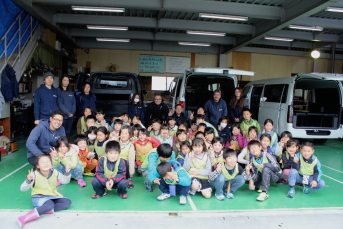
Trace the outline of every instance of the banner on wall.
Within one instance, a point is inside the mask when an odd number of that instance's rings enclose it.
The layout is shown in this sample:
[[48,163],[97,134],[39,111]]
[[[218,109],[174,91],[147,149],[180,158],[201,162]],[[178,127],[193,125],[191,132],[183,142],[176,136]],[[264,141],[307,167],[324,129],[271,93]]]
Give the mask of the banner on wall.
[[164,73],[165,71],[165,56],[144,55],[140,55],[139,66],[139,72],[152,73]]
[[190,68],[190,58],[186,57],[177,57],[167,56],[166,59],[166,73],[184,73],[186,69]]

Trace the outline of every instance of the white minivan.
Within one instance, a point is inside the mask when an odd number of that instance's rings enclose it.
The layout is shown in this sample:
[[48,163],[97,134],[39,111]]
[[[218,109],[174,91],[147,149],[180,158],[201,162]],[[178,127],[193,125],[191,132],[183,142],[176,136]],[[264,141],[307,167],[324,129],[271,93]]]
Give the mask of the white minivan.
[[274,129],[279,136],[284,131],[290,131],[294,138],[312,138],[319,143],[323,143],[328,139],[335,139],[343,137],[343,120],[342,116],[343,94],[343,74],[318,73],[313,73],[309,74],[301,74],[291,77],[287,77],[254,81],[247,84],[243,91],[244,95],[248,101],[252,114],[253,119],[257,120],[262,127],[265,119],[272,119],[274,122]]
[[203,106],[209,99],[213,97],[213,91],[218,89],[222,92],[222,97],[226,102],[228,104],[234,94],[234,90],[237,86],[237,76],[254,76],[254,72],[234,69],[224,68],[191,68],[187,69],[183,75],[176,77],[170,86],[169,93],[170,95],[169,100],[165,101],[170,104],[168,105],[174,110],[176,104],[181,104],[184,108],[186,115],[189,115],[189,111],[195,111],[199,106]]

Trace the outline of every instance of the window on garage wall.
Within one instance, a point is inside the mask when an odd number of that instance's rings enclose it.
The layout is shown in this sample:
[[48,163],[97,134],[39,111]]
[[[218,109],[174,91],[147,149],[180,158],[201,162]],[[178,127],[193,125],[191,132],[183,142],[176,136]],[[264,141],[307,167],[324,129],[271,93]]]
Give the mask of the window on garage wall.
[[152,76],[152,80],[151,89],[153,91],[167,91],[169,89],[170,85],[173,81],[174,77],[155,76]]

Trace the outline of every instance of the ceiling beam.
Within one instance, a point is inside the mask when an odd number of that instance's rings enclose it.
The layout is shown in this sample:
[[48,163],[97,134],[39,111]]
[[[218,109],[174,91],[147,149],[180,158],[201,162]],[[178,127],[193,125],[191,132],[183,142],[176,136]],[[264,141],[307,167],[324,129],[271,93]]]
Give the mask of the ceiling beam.
[[309,17],[298,21],[297,22],[296,24],[300,25],[311,26],[319,26],[324,28],[327,29],[343,30],[343,20],[341,19],[335,19],[321,18],[313,17]]
[[247,4],[231,2],[221,1],[188,0],[135,0],[126,1],[120,0],[96,0],[98,1],[90,0],[75,0],[71,1],[67,0],[32,0],[32,4],[42,5],[73,5],[96,6],[118,7],[129,8],[137,8],[153,10],[188,12],[198,12],[211,13],[246,16],[253,18],[277,20],[281,20],[281,7],[269,6],[254,4]]
[[135,31],[119,31],[101,30],[79,29],[69,29],[69,35],[73,37],[94,37],[117,38],[137,39],[148,40],[174,41],[202,42],[214,44],[221,44],[225,45],[234,43],[234,38],[230,37],[206,36],[185,34],[181,33],[169,33],[161,32],[153,33],[155,32]]
[[30,1],[20,0],[12,0],[12,1],[23,9],[28,13],[38,20],[43,25],[48,28],[52,31],[56,33],[59,38],[61,39],[62,43],[67,44],[74,48],[77,47],[76,43],[66,34],[60,29],[58,28],[54,22],[54,18],[52,13],[48,12],[43,6],[32,5]]
[[124,26],[135,27],[156,28],[184,30],[190,29],[193,30],[204,30],[209,31],[224,32],[232,34],[253,34],[253,26],[249,25],[242,24],[226,23],[222,23],[199,21],[184,20],[172,19],[163,19],[159,20],[155,18],[137,17],[115,16],[92,15],[72,14],[56,14],[56,23],[65,24],[73,24],[96,25],[105,25]]
[[265,21],[257,25],[256,26],[256,34],[251,37],[237,37],[237,45],[230,49],[224,53],[228,53],[234,51],[262,38],[267,35],[282,29],[286,27],[291,24],[296,24],[300,20],[310,16],[340,1],[341,0],[322,0],[300,1],[296,0],[285,9],[284,14],[285,16],[283,20],[279,21]]
[[137,40],[132,40],[128,43],[110,42],[99,42],[94,39],[96,38],[80,38],[77,42],[78,45],[83,48],[106,49],[134,50],[160,51],[173,52],[193,53],[212,54],[218,54],[220,51],[220,45],[212,45],[208,47],[192,46],[182,46],[177,44],[177,42],[163,41],[159,41]]
[[289,38],[293,38],[297,40],[319,41],[324,42],[337,42],[339,37],[338,35],[330,34],[320,34],[309,32],[294,31],[288,30],[280,30],[267,35],[269,36],[282,37]]
[[266,45],[271,46],[277,46],[293,48],[297,48],[312,49],[313,47],[313,46],[312,42],[298,42],[300,41],[292,42],[288,42],[278,41],[262,39],[251,43],[252,44]]

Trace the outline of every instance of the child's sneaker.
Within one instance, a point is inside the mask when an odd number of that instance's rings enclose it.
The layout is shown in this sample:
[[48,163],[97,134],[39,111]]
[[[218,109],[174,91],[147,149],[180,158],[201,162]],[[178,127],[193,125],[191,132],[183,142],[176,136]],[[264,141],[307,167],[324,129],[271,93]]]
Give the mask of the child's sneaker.
[[127,197],[129,196],[125,193],[126,194],[120,194],[119,196],[123,199],[129,198]]
[[157,200],[161,201],[166,199],[170,198],[170,194],[168,193],[162,193],[161,195],[157,197]]
[[62,183],[58,181],[56,182],[56,186],[60,186]]
[[303,193],[308,194],[310,193],[310,186],[306,185],[304,185]]
[[189,192],[190,195],[195,195],[197,190],[192,190],[192,188]]
[[231,193],[227,193],[227,198],[232,199],[234,198],[234,194],[230,192]]
[[134,187],[132,180],[128,180],[126,181],[128,185],[129,190],[130,189],[133,189]]
[[295,189],[294,188],[290,188],[288,192],[287,197],[292,198],[294,198],[295,193]]
[[180,196],[179,204],[181,205],[185,205],[187,202],[186,196]]
[[262,188],[261,185],[257,191],[258,193],[262,193]]
[[84,176],[95,176],[95,174],[93,173],[83,173]]
[[260,195],[255,199],[258,201],[263,201],[267,199],[268,199],[269,196],[268,195],[266,192],[264,192],[260,193]]
[[81,180],[78,180],[78,183],[80,187],[86,187],[86,184],[83,179],[79,179]]
[[218,197],[215,193],[215,197],[219,200],[224,200],[225,198],[225,196],[223,195],[219,195]]
[[102,197],[106,195],[106,192],[101,196],[95,193],[91,196],[94,200],[95,199]]
[[147,185],[144,181],[144,184],[146,188],[147,191],[152,192],[153,192],[153,189],[151,185]]
[[289,183],[287,181],[282,178],[281,179],[280,178],[278,182],[277,180],[277,184],[282,184]]

